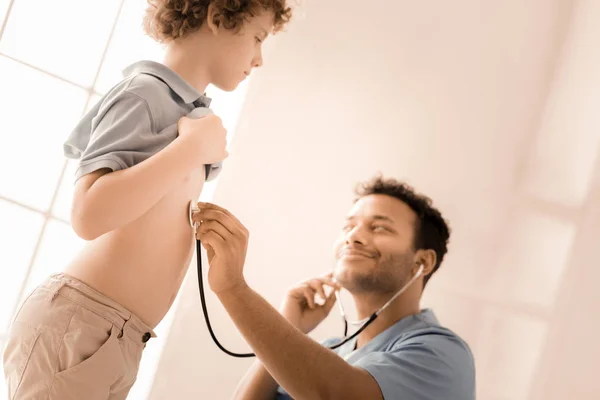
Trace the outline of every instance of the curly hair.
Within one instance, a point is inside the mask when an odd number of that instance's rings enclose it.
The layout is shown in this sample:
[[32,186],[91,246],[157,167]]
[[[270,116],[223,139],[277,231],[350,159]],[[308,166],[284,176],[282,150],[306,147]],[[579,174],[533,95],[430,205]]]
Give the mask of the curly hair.
[[414,228],[414,241],[413,246],[415,250],[424,249],[431,249],[435,251],[436,255],[436,263],[431,273],[424,277],[424,287],[431,277],[439,268],[444,257],[447,252],[447,248],[451,231],[449,225],[442,216],[439,210],[433,207],[431,199],[423,195],[418,193],[410,186],[395,179],[384,179],[380,175],[367,182],[361,183],[356,187],[356,193],[358,197],[356,201],[363,197],[374,194],[381,194],[393,197],[401,201],[410,207],[416,214],[418,221]]
[[286,5],[286,0],[147,0],[148,6],[144,19],[144,30],[152,38],[162,43],[168,42],[185,36],[198,30],[207,18],[209,5],[212,4],[216,11],[214,18],[214,22],[230,30],[239,31],[244,21],[258,14],[263,10],[273,12],[274,16],[274,32],[280,32],[292,17],[292,9]]

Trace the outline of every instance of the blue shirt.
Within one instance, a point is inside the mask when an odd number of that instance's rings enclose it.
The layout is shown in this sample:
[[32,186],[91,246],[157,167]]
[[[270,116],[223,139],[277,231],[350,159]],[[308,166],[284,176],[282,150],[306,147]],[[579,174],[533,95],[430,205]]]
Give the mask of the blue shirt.
[[[473,356],[466,342],[453,332],[441,326],[431,310],[427,309],[418,314],[404,318],[381,333],[364,346],[356,350],[356,338],[333,351],[352,365],[363,369],[370,373],[377,382],[385,400],[475,400],[475,370]],[[283,388],[279,387],[276,400],[291,399]],[[321,344],[328,346],[339,343],[340,339],[328,339]]]

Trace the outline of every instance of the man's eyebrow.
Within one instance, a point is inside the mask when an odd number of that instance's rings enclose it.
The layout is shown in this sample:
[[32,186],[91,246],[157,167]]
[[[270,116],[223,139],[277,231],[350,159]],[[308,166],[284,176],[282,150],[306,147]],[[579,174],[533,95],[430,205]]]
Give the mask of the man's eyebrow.
[[383,215],[376,215],[372,217],[375,220],[379,220],[388,221],[386,222],[394,223],[394,220],[391,218],[387,216]]
[[[387,216],[383,215],[375,215],[370,217],[369,218],[369,219],[386,221],[392,223],[394,223],[393,219]],[[350,216],[346,218],[347,221],[351,221],[356,219],[356,217],[354,216]]]

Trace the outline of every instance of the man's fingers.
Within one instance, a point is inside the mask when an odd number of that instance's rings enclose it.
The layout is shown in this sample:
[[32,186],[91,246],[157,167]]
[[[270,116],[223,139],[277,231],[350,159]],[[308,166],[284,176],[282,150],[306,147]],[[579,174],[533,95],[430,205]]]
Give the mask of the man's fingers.
[[192,218],[193,220],[198,222],[203,219],[206,219],[206,216],[211,216],[213,220],[214,219],[221,219],[230,218],[227,214],[219,210],[206,207],[202,208],[197,211],[193,213]]
[[330,286],[332,287],[341,288],[340,284],[334,279],[334,274],[335,273],[331,272],[322,277],[321,279]]
[[309,281],[307,282],[318,282],[319,285],[326,285],[330,287],[335,290],[341,289],[341,287],[333,278],[325,276],[317,278],[316,278]]
[[319,294],[319,295],[323,300],[324,302],[327,298],[323,286],[323,282],[319,280],[312,280],[307,282],[307,286],[308,284],[315,292]]
[[205,242],[203,240],[202,244],[203,246],[206,250],[209,262],[212,260],[215,254],[215,252],[213,248]]
[[325,304],[323,306],[327,314],[328,313],[329,313],[336,302],[337,301],[337,297],[335,294],[335,292],[331,292],[329,296],[326,300]]
[[215,204],[211,203],[205,203],[199,202],[197,205],[201,212],[206,211],[215,211],[224,215],[228,218],[243,231],[247,232],[245,227],[233,214],[226,209]]
[[[324,285],[328,284],[316,279],[309,281],[304,283],[300,288],[302,296],[306,298],[308,306],[312,309],[322,307],[326,313],[329,313],[331,309],[336,302],[335,288],[327,295],[325,294]],[[315,295],[317,294],[323,299],[322,303],[317,303],[315,300]]]
[[334,290],[338,290],[342,287],[330,277],[328,277],[329,274],[324,276],[307,280],[298,285],[298,288],[302,294],[304,291],[304,287],[309,287],[314,292],[313,295],[316,293],[321,298],[323,303],[327,300],[328,296],[324,287],[327,286]]
[[203,223],[207,221],[216,221],[224,226],[232,233],[238,231],[239,229],[235,223],[230,217],[220,211],[216,210],[206,209],[201,210],[201,211],[194,213],[192,217],[193,221]]
[[315,292],[309,287],[304,287],[303,291],[304,297],[306,300],[307,304],[310,309],[314,309],[316,306],[315,302],[314,297]]
[[201,241],[205,246],[205,248],[210,247],[217,252],[219,252],[223,250],[225,242],[225,239],[213,230],[208,231],[197,231],[197,239]]
[[214,220],[205,220],[197,227],[197,239],[199,239],[199,233],[213,231],[218,234],[221,238],[225,240],[234,234],[225,226],[218,221]]
[[323,282],[323,284],[328,286],[335,290],[337,290],[341,289],[341,285],[338,283],[334,281],[327,281]]

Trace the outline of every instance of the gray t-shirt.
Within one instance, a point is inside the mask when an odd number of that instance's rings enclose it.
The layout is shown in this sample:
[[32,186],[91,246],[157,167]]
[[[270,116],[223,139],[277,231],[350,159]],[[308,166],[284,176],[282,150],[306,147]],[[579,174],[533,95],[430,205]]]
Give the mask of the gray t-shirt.
[[[102,168],[108,168],[115,171],[131,167],[147,159],[163,149],[177,137],[177,121],[197,108],[204,108],[207,113],[211,112],[209,108],[211,99],[199,93],[177,74],[163,64],[151,61],[141,61],[130,66],[124,70],[125,78],[108,92],[78,123],[63,146],[65,157],[80,160],[75,175],[75,181],[84,175]],[[212,180],[220,173],[222,163],[206,166],[206,181]]]
[[[475,369],[473,356],[467,344],[456,334],[440,325],[432,311],[427,309],[416,315],[404,318],[381,333],[364,346],[356,350],[356,339],[352,340],[333,351],[349,363],[370,373],[377,382],[386,400],[475,400]],[[279,387],[276,399],[282,400],[291,398],[283,388]],[[339,343],[341,339],[329,339],[321,343],[326,347]]]

